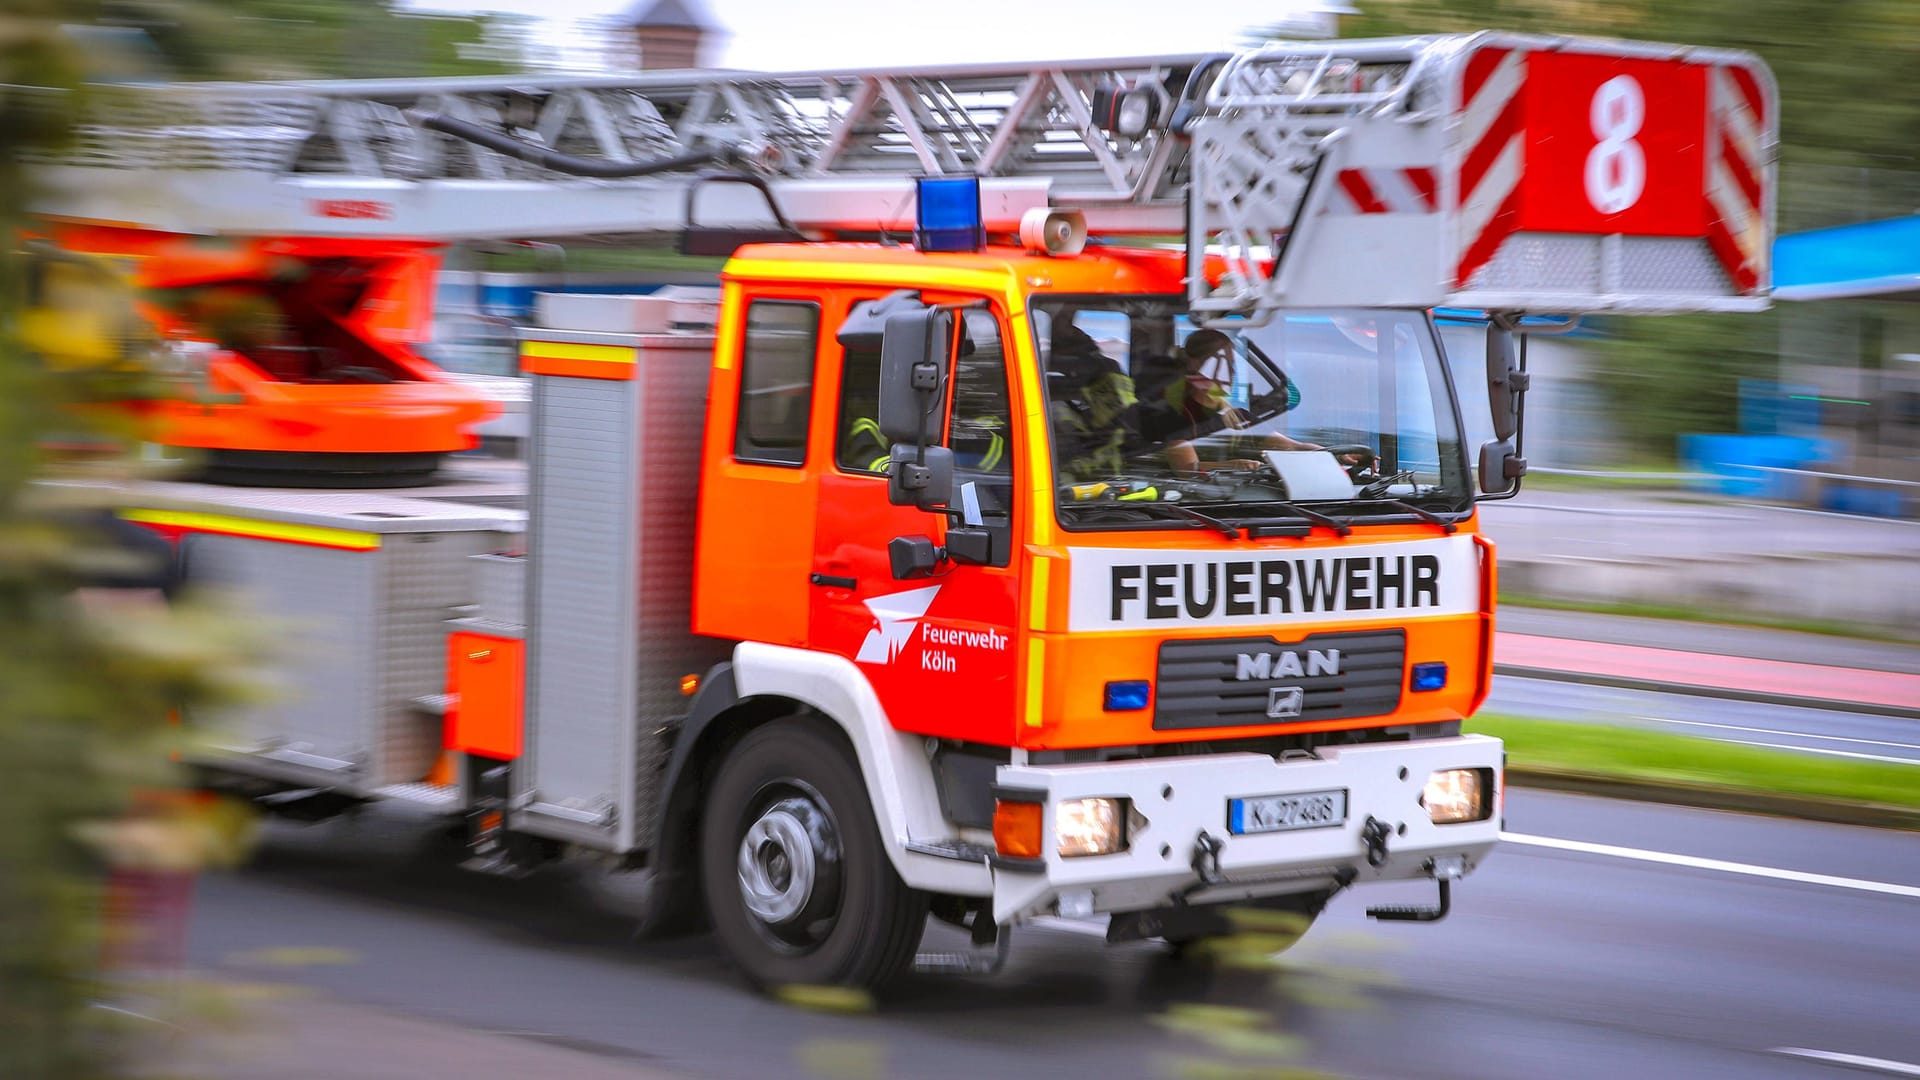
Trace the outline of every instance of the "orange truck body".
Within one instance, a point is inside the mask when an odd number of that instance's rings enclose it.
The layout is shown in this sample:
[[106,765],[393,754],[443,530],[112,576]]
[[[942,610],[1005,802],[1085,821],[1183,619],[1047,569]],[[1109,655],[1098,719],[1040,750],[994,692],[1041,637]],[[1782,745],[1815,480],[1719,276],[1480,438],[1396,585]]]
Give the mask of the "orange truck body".
[[[887,578],[885,541],[895,535],[940,531],[938,516],[887,503],[884,478],[835,467],[836,398],[842,355],[831,334],[853,305],[910,286],[944,302],[984,301],[1015,330],[1007,334],[1015,434],[1015,551],[1007,567],[957,567],[925,617],[954,632],[996,635],[965,664],[950,670],[916,661],[866,669],[888,717],[904,732],[989,745],[1051,750],[1192,741],[1195,731],[1153,729],[1150,709],[1117,713],[1102,708],[1102,687],[1111,680],[1152,679],[1164,631],[1073,632],[1069,630],[1066,547],[1245,553],[1250,546],[1206,531],[1066,533],[1055,519],[1043,397],[1026,304],[1043,295],[1179,294],[1185,261],[1179,253],[1103,251],[1065,260],[1006,249],[930,257],[907,248],[816,245],[742,249],[726,271],[704,453],[694,597],[694,633],[858,656],[872,623],[848,591],[809,585],[810,574],[870,581]],[[804,465],[790,469],[739,461],[735,455],[741,336],[747,305],[759,299],[819,304],[822,324],[814,394]],[[1457,677],[1441,692],[1410,696],[1393,714],[1206,730],[1208,740],[1459,721],[1473,713],[1489,691],[1494,600],[1493,546],[1470,516],[1458,523],[1458,536],[1475,545],[1483,570],[1478,611],[1404,621],[1408,662],[1445,661]],[[1360,541],[1385,543],[1433,538],[1431,525],[1372,525],[1341,541],[1328,531],[1262,540],[1252,548],[1259,559],[1273,559]],[[1381,623],[1359,616],[1312,627],[1335,633]],[[1221,625],[1198,635],[1231,638],[1245,628]],[[751,587],[743,587],[742,567],[753,567]]]

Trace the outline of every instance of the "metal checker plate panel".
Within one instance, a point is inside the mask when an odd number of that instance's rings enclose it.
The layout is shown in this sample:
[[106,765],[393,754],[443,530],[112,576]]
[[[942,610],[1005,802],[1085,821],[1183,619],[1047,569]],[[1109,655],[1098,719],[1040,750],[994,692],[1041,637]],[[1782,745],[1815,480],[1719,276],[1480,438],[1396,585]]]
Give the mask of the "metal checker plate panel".
[[376,670],[381,658],[375,637],[367,631],[377,618],[378,552],[341,550],[211,534],[187,536],[183,550],[193,580],[236,590],[244,618],[254,619],[271,642],[269,700],[201,718],[221,742],[263,747],[279,745],[321,757],[366,764],[376,739]]
[[[1316,634],[1289,643],[1270,636],[1166,641],[1160,647],[1155,690],[1154,730],[1171,730],[1301,723],[1388,714],[1399,705],[1403,684],[1405,631],[1398,629]],[[1268,711],[1277,696],[1285,704],[1295,688],[1300,691],[1297,714],[1274,716]],[[1338,651],[1337,672],[1309,674],[1316,650],[1323,658]],[[1281,669],[1288,654],[1297,658],[1302,673]],[[1259,677],[1262,656],[1268,659],[1268,677]],[[1240,678],[1244,666],[1250,678]]]
[[632,674],[634,667],[633,587],[634,483],[633,382],[542,376],[534,394],[533,421],[539,452],[534,461],[528,543],[532,569],[525,770],[516,775],[516,790],[534,802],[567,810],[597,824],[582,826],[596,842],[617,845],[632,826],[619,815],[635,729]]
[[652,821],[668,744],[653,733],[686,713],[688,701],[679,688],[685,674],[703,673],[732,654],[730,644],[690,634],[698,487],[704,440],[705,401],[712,356],[712,338],[702,335],[644,336],[638,362],[641,409],[639,447],[645,466],[639,472],[636,495],[639,531],[636,565],[638,623],[635,690],[639,729],[635,745],[633,811],[637,822]]
[[374,782],[399,784],[420,781],[432,767],[444,746],[441,718],[413,707],[414,699],[442,692],[446,685],[447,620],[457,610],[474,604],[478,595],[476,554],[491,551],[507,537],[486,531],[415,534],[389,538],[377,554],[383,576],[380,589],[379,760]]

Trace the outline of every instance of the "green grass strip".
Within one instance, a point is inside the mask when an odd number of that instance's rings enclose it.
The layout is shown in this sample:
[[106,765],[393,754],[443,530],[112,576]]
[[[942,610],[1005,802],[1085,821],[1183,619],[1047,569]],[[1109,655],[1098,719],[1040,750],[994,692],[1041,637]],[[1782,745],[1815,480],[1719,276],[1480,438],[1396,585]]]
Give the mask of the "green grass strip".
[[1467,721],[1465,731],[1501,738],[1506,745],[1509,767],[1560,770],[1630,780],[1664,782],[1913,808],[1920,808],[1920,765],[1905,765],[1800,754],[1662,732],[1600,724],[1549,721],[1484,714]]

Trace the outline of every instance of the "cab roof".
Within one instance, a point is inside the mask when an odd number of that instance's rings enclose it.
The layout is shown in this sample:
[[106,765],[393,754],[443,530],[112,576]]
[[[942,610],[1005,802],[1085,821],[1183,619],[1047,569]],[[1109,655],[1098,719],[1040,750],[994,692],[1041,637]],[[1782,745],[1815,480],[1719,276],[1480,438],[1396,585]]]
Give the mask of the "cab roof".
[[1176,294],[1184,291],[1185,255],[1180,251],[1090,245],[1080,254],[1066,257],[1036,255],[1012,246],[990,246],[978,252],[922,252],[906,244],[815,242],[747,245],[740,248],[722,271],[727,280],[795,280],[795,268],[805,267],[805,280],[852,284],[899,284],[910,275],[914,285],[968,289],[992,288],[1044,293],[1075,293]]

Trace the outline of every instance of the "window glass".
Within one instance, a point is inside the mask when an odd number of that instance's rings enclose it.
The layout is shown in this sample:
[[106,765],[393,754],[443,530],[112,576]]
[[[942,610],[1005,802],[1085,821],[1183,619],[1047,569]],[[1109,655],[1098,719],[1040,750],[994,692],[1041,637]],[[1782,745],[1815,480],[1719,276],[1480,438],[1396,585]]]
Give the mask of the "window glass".
[[1463,512],[1472,505],[1455,408],[1432,328],[1419,312],[1344,310],[1287,312],[1258,327],[1228,320],[1218,328],[1202,328],[1177,296],[1034,297],[1035,342],[1045,376],[1050,434],[1061,520],[1071,529],[1192,527],[1191,509],[1225,521],[1286,518],[1286,502],[1344,503],[1341,514],[1406,514],[1408,504],[1432,512]]
[[796,466],[804,464],[811,406],[814,366],[820,317],[818,305],[788,301],[754,301],[749,308],[741,365],[740,394],[734,453],[738,460]]

